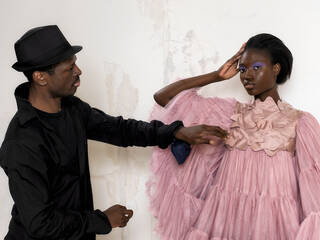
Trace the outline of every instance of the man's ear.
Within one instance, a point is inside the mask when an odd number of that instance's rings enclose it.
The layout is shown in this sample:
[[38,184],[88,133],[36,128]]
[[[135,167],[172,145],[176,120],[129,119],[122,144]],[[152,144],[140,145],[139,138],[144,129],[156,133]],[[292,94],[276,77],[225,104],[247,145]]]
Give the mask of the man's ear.
[[46,72],[36,71],[34,72],[33,72],[32,76],[35,83],[41,86],[43,86],[47,85],[47,81],[48,75]]
[[275,77],[277,77],[280,72],[281,68],[281,67],[279,63],[277,63],[273,65],[273,72]]

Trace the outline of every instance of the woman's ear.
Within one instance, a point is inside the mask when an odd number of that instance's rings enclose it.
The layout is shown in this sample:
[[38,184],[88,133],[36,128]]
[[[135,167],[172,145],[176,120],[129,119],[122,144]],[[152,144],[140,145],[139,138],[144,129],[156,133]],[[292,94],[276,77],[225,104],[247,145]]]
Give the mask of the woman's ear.
[[277,77],[280,72],[281,68],[281,67],[279,63],[277,63],[273,65],[273,72],[275,77]]

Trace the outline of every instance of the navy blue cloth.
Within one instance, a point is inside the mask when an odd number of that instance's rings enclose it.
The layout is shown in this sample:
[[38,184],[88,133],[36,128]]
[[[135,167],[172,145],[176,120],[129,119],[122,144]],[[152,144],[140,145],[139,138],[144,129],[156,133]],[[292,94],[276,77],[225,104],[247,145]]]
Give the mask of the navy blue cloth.
[[189,156],[191,149],[191,148],[189,144],[181,140],[174,138],[174,139],[171,145],[171,151],[175,157],[179,165],[183,164],[188,156]]

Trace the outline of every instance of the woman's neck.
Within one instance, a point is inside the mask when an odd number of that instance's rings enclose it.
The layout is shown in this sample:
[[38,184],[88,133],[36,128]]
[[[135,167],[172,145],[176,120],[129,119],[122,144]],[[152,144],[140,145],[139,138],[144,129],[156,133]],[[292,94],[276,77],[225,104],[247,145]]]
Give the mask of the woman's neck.
[[255,95],[255,99],[261,99],[259,100],[264,101],[267,97],[271,97],[274,101],[276,103],[281,99],[278,92],[277,87],[276,85],[275,87],[268,90],[264,92],[257,95]]

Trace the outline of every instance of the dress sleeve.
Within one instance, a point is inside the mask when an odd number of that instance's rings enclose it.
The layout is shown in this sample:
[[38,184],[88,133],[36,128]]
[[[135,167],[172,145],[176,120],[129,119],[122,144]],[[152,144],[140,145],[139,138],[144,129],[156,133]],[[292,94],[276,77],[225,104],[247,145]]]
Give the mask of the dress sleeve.
[[220,126],[224,128],[228,128],[230,124],[230,117],[233,113],[235,105],[237,101],[234,98],[204,97],[198,94],[199,88],[192,89],[183,91],[176,96],[164,107],[157,104],[155,105],[151,114],[150,119],[157,119],[165,123],[169,123],[178,119],[183,121],[184,125],[187,126],[198,124],[207,124],[216,125]]
[[60,239],[64,238],[73,239],[79,239],[88,234],[105,234],[111,232],[111,226],[107,217],[100,210],[90,211],[75,211],[67,209],[59,208],[55,205],[50,189],[52,186],[50,179],[49,167],[44,158],[39,157],[41,154],[25,145],[11,141],[3,143],[0,154],[0,162],[8,177],[9,183],[9,189],[15,204],[14,208],[18,211],[21,222],[29,235],[34,239]]
[[[164,150],[154,147],[151,162],[151,169],[152,175],[147,183],[147,190],[150,200],[150,205],[152,213],[157,219],[157,225],[156,230],[163,239],[183,239],[188,231],[196,220],[202,208],[203,203],[211,186],[223,155],[226,149],[223,144],[214,146],[206,144],[192,146],[189,156],[183,164],[179,166],[169,148]],[[170,101],[164,108],[158,105],[155,106],[151,114],[151,119],[158,119],[166,123],[177,120],[183,121],[184,125],[188,126],[200,124],[217,125],[227,130],[231,124],[231,117],[236,103],[235,99],[207,98],[201,96],[197,93],[198,89],[190,89],[182,92]]]
[[320,126],[316,119],[310,113],[303,113],[299,120],[297,128],[296,151],[296,156],[299,168],[298,179],[302,209],[302,221],[297,236],[296,240],[308,239],[313,240],[320,239],[320,226],[319,228],[320,220]]

